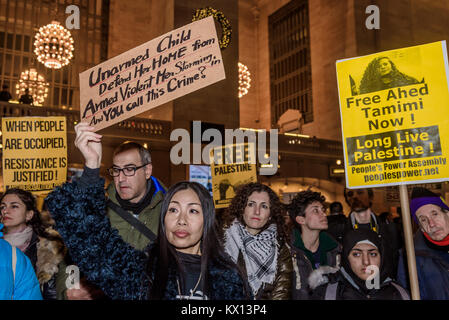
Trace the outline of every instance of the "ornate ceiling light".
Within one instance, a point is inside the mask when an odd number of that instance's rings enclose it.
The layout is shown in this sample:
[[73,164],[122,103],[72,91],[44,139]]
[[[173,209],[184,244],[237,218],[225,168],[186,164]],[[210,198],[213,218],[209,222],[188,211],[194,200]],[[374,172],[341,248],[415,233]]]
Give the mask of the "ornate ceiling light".
[[239,98],[247,94],[250,87],[251,78],[250,77],[251,74],[248,70],[247,66],[239,62],[238,61],[239,75]]
[[37,56],[38,61],[44,64],[48,68],[58,69],[68,64],[73,56],[74,47],[73,45],[74,41],[70,32],[66,29],[57,21],[52,21],[51,23],[40,28],[38,33],[35,36],[35,40],[34,44],[35,48],[34,52]]
[[30,69],[22,72],[20,77],[19,82],[16,86],[16,93],[19,97],[24,94],[26,89],[29,89],[29,94],[33,96],[33,105],[42,105],[45,99],[48,95],[49,87],[49,83],[45,81],[45,79],[42,75],[38,74],[35,68],[30,68]]

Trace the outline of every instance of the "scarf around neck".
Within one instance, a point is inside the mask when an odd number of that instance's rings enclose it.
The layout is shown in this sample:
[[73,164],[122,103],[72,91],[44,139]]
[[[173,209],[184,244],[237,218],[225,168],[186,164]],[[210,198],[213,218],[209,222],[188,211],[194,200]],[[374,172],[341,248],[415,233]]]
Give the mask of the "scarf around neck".
[[240,251],[244,259],[248,280],[254,295],[256,295],[263,283],[273,283],[276,274],[278,254],[277,245],[277,229],[275,224],[271,224],[268,228],[256,235],[250,234],[243,225],[236,220],[230,226],[226,231],[225,236],[225,250],[230,256],[234,263],[237,263]]
[[134,215],[137,215],[141,213],[144,209],[150,205],[154,194],[156,189],[150,178],[149,180],[148,178],[146,193],[144,196],[139,202],[135,203],[131,203],[130,201],[122,199],[116,191],[116,198],[122,208],[128,211],[132,211]]
[[25,229],[19,232],[13,233],[5,233],[4,236],[4,240],[5,240],[10,243],[10,245],[17,247],[23,252],[25,251],[29,244],[30,244],[33,233],[33,229],[31,227],[27,226]]

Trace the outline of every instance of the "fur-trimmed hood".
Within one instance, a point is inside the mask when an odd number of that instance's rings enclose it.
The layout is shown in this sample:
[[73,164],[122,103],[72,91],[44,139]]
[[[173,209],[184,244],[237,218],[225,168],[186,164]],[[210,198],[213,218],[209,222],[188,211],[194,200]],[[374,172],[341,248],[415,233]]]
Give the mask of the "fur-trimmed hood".
[[55,240],[50,240],[46,238],[40,237],[36,245],[37,247],[37,253],[36,272],[39,282],[41,285],[49,281],[59,270],[58,265],[64,258],[67,252],[67,251],[60,236],[57,231],[50,227],[46,229],[47,233],[56,238]]
[[311,290],[313,290],[320,286],[329,282],[329,275],[331,274],[335,274],[338,270],[339,272],[339,268],[328,266],[322,266],[317,269],[313,271],[310,275],[308,279],[308,283]]

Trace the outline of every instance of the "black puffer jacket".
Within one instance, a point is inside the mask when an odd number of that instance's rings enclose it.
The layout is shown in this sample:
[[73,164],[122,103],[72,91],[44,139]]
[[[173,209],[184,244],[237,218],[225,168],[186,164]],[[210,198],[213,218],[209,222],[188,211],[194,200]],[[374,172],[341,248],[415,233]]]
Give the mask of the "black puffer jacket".
[[[291,252],[293,263],[294,273],[293,271],[292,298],[294,300],[308,300],[310,297],[310,289],[308,283],[308,279],[314,269],[314,268],[305,251],[306,250],[300,238],[301,236],[299,232],[293,232],[292,240]],[[320,244],[326,256],[326,265],[339,268],[341,247],[331,236],[324,232],[320,233]]]
[[[343,239],[343,243],[341,259],[341,266],[339,271],[320,268],[314,271],[309,278],[309,286],[313,290],[312,299],[317,300],[409,300],[409,294],[399,285],[390,278],[384,264],[386,257],[383,244],[384,240],[380,234],[368,229],[359,229],[348,232]],[[355,272],[352,268],[357,268],[361,265],[352,266],[349,257],[354,247],[361,242],[368,242],[372,248],[377,248],[379,253],[380,259],[378,266],[378,272],[374,279],[374,284],[370,280],[365,281],[357,276]],[[367,267],[370,260],[365,260],[365,258],[359,258],[363,265]]]
[[[100,287],[110,299],[134,300],[148,299],[148,289],[152,280],[147,274],[148,252],[137,250],[123,240],[116,229],[112,228],[109,220],[105,214],[106,206],[103,187],[104,179],[91,186],[78,185],[78,182],[66,183],[54,189],[46,199],[49,210],[56,223],[56,228],[60,233],[65,242],[72,258],[86,276],[88,280]],[[211,288],[210,300],[236,300],[247,299],[244,281],[237,271],[227,267],[217,261],[210,260],[208,267],[208,277]],[[169,270],[169,277],[164,299],[176,299],[177,292],[176,273]]]
[[[326,280],[321,280],[321,282],[328,282],[314,289],[311,299],[314,300],[326,300],[326,290],[333,291],[330,287],[335,285],[337,286],[334,300],[409,300],[408,292],[407,292],[395,282],[388,278],[381,284],[379,289],[361,290],[353,281],[348,274],[347,274],[341,269],[335,273],[322,276],[329,278]],[[400,294],[403,289],[403,295]],[[313,288],[312,283],[311,286]]]

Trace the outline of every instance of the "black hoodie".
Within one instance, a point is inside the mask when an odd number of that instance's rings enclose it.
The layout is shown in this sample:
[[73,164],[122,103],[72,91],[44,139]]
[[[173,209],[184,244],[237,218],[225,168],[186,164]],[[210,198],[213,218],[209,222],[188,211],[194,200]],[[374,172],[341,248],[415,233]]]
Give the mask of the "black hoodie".
[[[327,287],[333,284],[338,283],[336,295],[336,300],[364,300],[368,299],[381,300],[402,300],[402,297],[396,286],[390,278],[388,278],[387,271],[384,265],[384,249],[382,245],[383,241],[379,234],[369,229],[358,229],[347,232],[343,240],[343,250],[341,260],[341,269],[337,272],[333,274],[329,274],[325,276],[328,283],[323,284],[313,291],[312,299],[316,299],[321,300],[325,298]],[[349,254],[356,244],[367,239],[377,247],[381,256],[380,273],[380,288],[368,289],[365,281],[361,279],[352,271],[349,260]],[[320,283],[324,282],[322,279]]]

